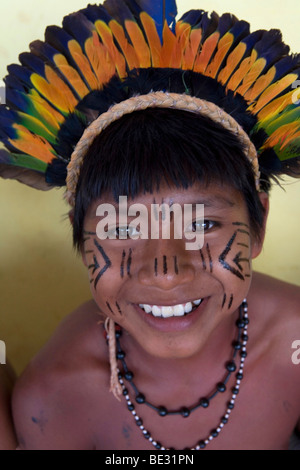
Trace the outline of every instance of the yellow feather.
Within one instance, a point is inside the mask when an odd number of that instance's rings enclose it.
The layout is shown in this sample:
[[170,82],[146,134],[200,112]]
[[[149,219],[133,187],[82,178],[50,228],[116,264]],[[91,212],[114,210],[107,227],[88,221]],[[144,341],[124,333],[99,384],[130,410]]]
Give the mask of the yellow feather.
[[[51,83],[50,83],[42,77],[37,74],[33,74],[31,77],[31,82],[38,92],[63,113],[67,114],[73,111],[77,103],[77,102],[74,96],[68,96],[63,92],[66,87],[62,80],[56,80],[61,82],[62,87],[58,88]],[[68,90],[68,95],[70,95],[70,90]]]
[[275,115],[275,117],[289,105],[294,103],[295,99],[297,99],[297,94],[297,90],[293,90],[280,97],[275,99],[270,103],[263,108],[258,112],[257,116],[259,120],[259,125],[266,121],[273,119]]

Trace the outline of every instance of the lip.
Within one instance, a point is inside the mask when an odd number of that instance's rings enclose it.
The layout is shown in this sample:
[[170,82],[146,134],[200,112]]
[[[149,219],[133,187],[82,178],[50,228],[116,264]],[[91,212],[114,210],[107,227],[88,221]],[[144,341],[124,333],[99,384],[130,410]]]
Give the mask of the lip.
[[[152,328],[164,332],[179,332],[192,327],[204,310],[209,299],[209,297],[204,297],[200,305],[191,312],[183,316],[175,316],[166,318],[160,317],[155,317],[151,314],[147,314],[138,304],[134,304],[134,308],[138,314],[143,320],[146,323]],[[174,302],[173,305],[177,305]]]

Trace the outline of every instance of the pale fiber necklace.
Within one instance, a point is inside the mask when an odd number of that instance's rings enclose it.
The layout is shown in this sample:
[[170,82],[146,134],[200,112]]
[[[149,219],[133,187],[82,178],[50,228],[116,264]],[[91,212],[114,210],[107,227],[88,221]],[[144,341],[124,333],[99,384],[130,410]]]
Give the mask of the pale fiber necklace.
[[236,375],[235,386],[231,389],[232,393],[229,401],[226,405],[226,410],[217,427],[210,432],[207,437],[198,441],[196,445],[188,450],[200,450],[205,448],[213,439],[217,437],[228,422],[232,411],[235,405],[235,401],[238,394],[243,374],[245,359],[247,355],[246,347],[248,339],[247,331],[249,322],[247,301],[245,299],[239,308],[239,317],[236,323],[238,330],[238,334],[236,339],[233,343],[233,347],[234,351],[231,360],[226,363],[226,375],[221,382],[217,384],[216,389],[212,394],[207,397],[202,397],[197,404],[189,408],[183,407],[177,410],[168,410],[163,406],[158,407],[147,401],[145,395],[140,393],[133,381],[134,376],[132,372],[128,370],[125,360],[125,354],[120,345],[120,339],[122,332],[120,326],[116,330],[117,359],[121,361],[123,368],[123,374],[118,369],[118,379],[121,386],[127,403],[127,407],[133,416],[136,424],[139,428],[144,436],[156,449],[163,450],[173,450],[164,446],[152,437],[151,433],[144,427],[142,419],[139,417],[131,400],[123,379],[127,381],[135,392],[135,399],[138,404],[144,404],[156,411],[159,416],[163,417],[167,415],[180,415],[186,419],[194,411],[199,408],[208,409],[210,402],[217,394],[226,392],[226,385],[231,375],[237,368],[235,360],[239,352],[240,360],[239,369]]

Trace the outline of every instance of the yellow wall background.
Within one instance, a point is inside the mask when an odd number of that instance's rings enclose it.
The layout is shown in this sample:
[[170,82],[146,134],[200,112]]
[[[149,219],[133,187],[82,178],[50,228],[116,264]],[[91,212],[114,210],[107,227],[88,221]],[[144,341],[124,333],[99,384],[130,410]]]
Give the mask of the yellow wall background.
[[[32,356],[41,348],[63,317],[90,297],[88,278],[79,258],[73,251],[71,231],[67,216],[68,208],[64,202],[62,189],[45,193],[33,190],[13,181],[0,180],[0,339],[5,341],[9,358],[18,373],[22,371]],[[300,245],[299,240],[300,218],[300,182],[286,181],[284,189],[274,188],[271,197],[271,210],[264,251],[254,265],[256,269],[287,281],[300,285]],[[88,0],[25,0],[1,0],[0,57],[0,79],[6,75],[6,65],[17,61],[18,53],[28,50],[28,44],[35,39],[43,39],[45,27],[51,24],[60,25],[63,16],[86,6]],[[239,0],[178,0],[179,14],[192,8],[199,8],[210,11],[215,10],[220,14],[228,11],[250,22],[253,30],[261,28],[280,28],[286,41],[294,52],[300,49],[300,38],[299,25],[300,7],[299,0],[264,0],[252,0],[244,3]]]

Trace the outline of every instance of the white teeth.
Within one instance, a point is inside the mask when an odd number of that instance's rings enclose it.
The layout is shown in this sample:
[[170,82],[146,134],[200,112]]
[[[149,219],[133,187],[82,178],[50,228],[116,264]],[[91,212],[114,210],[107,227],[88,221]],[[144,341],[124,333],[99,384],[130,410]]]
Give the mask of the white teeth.
[[192,311],[193,306],[191,302],[189,302],[185,305],[184,309],[185,313],[188,313]]
[[202,301],[202,298],[194,301],[183,304],[179,304],[174,306],[160,306],[154,305],[152,306],[148,304],[139,304],[139,307],[143,309],[147,314],[151,313],[153,316],[167,318],[175,316],[182,316],[191,312],[193,308],[199,305]]

